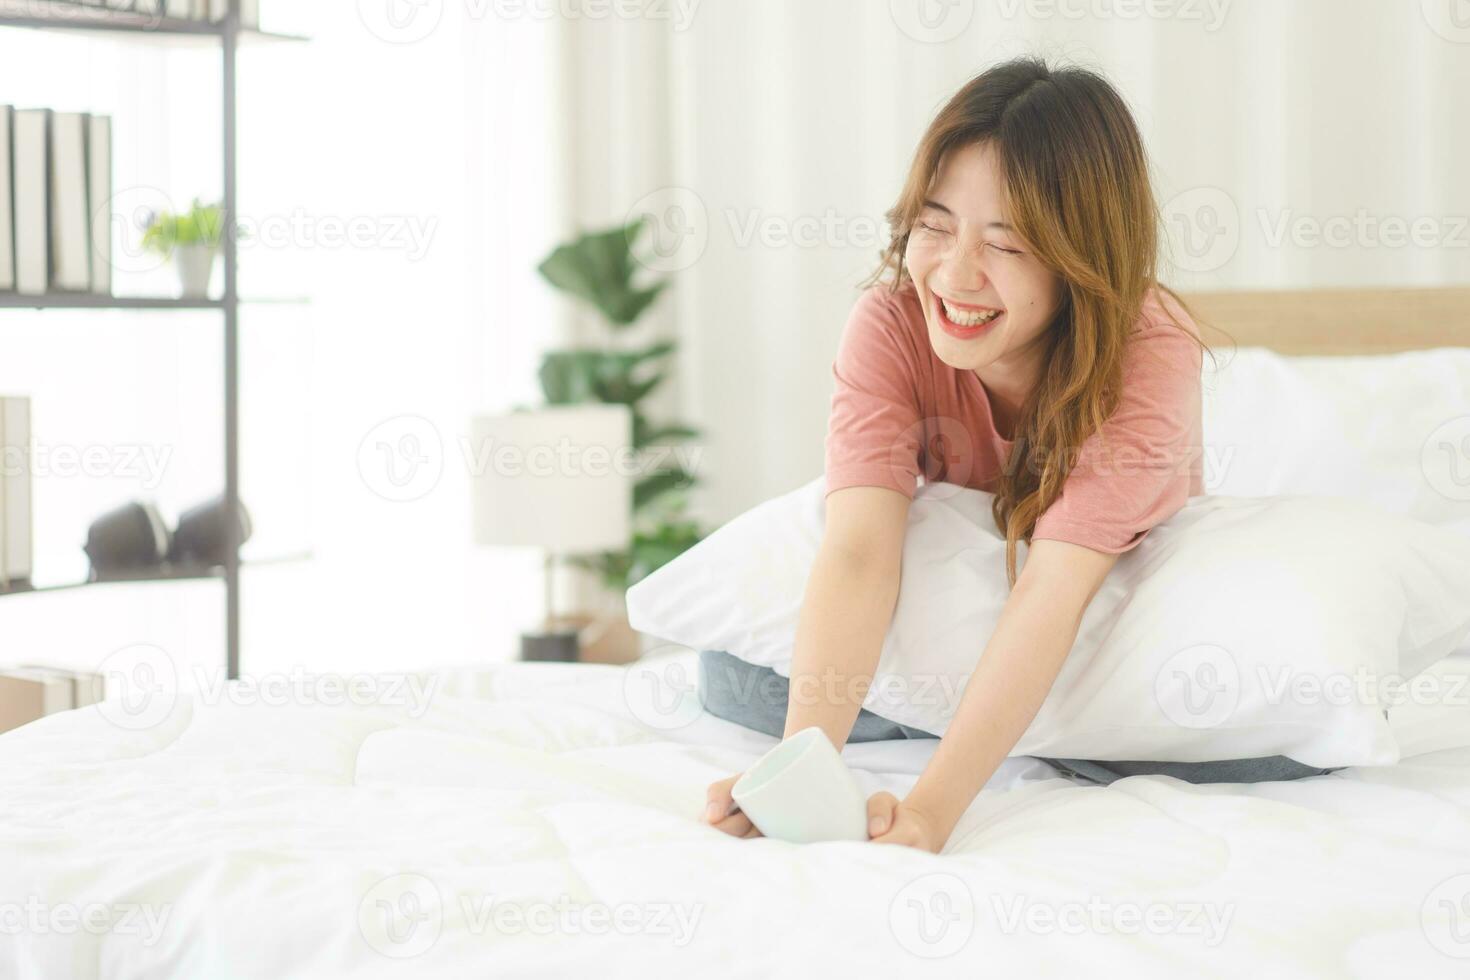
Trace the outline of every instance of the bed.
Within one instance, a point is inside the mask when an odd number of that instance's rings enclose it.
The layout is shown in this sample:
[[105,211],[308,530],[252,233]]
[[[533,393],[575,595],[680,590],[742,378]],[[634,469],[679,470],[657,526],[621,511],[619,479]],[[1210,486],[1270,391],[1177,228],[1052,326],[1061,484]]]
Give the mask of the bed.
[[[313,977],[820,976],[1445,977],[1470,975],[1470,647],[1431,669],[1445,697],[1390,712],[1404,760],[1286,783],[1196,786],[1161,776],[1130,777],[1104,787],[1072,782],[1038,759],[1009,758],[988,783],[940,855],[850,842],[798,846],[772,840],[734,840],[697,821],[708,782],[743,769],[776,741],[703,713],[695,689],[697,651],[661,646],[633,666],[518,664],[397,677],[368,705],[299,698],[282,705],[162,690],[124,715],[105,705],[57,715],[0,737],[0,977]],[[1319,329],[1372,309],[1404,309],[1387,295],[1198,296],[1198,308],[1241,344],[1334,354],[1470,344],[1470,290],[1400,293],[1399,302],[1437,311],[1437,327],[1407,335]],[[865,791],[906,792],[936,744],[920,740],[849,745],[843,753]]]

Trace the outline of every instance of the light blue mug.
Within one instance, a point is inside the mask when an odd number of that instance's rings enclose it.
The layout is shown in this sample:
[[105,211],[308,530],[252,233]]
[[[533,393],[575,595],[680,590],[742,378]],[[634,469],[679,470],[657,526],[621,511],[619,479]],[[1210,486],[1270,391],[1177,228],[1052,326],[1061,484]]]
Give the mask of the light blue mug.
[[836,840],[868,841],[865,796],[831,741],[818,726],[800,730],[776,745],[744,773],[732,788],[733,800],[764,836],[796,843]]

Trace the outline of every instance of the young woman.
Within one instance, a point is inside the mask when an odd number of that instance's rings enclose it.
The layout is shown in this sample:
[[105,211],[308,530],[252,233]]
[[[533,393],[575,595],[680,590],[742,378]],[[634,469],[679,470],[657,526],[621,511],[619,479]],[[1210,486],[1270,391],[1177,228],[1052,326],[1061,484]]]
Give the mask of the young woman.
[[[882,792],[869,800],[870,838],[939,852],[966,809],[1033,720],[1074,642],[1082,614],[1116,560],[1201,488],[1200,375],[1204,348],[1184,303],[1156,279],[1158,217],[1138,128],[1120,95],[1097,73],[1024,59],[993,67],[966,84],[937,115],[922,138],[899,200],[888,215],[893,235],[873,284],[859,297],[839,343],[826,452],[826,530],[804,594],[789,683],[839,695],[790,699],[779,676],[715,650],[701,654],[702,696],[708,711],[782,737],[816,724],[839,748],[849,740],[934,736],[887,722],[861,707],[894,609],[908,508],[919,477],[994,492],[993,516],[1006,537],[1010,596],[933,757],[904,800]],[[1164,773],[1197,782],[1294,778],[1325,772],[1281,757],[1193,764],[1048,760],[1070,776],[1103,783],[1141,772]],[[711,785],[705,819],[723,831],[745,838],[759,833],[731,803],[730,790],[738,774]],[[1028,542],[1028,556],[1017,575],[1017,541]]]

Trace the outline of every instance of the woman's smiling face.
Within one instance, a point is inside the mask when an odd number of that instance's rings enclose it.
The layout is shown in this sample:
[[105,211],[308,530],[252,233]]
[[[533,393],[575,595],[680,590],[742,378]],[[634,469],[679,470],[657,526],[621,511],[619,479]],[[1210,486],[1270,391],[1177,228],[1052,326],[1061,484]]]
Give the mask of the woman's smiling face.
[[1040,261],[1008,223],[998,159],[989,143],[978,143],[949,151],[941,161],[931,192],[910,233],[904,260],[924,310],[931,345],[939,358],[953,368],[980,371],[986,367],[1031,366],[1042,345],[1036,342],[1046,331],[1062,300],[1062,281]]

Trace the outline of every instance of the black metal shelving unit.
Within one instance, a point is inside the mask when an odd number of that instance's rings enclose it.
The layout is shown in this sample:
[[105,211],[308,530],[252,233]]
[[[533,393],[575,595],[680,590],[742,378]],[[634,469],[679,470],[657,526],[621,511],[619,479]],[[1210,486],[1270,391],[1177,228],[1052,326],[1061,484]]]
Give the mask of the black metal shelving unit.
[[[224,320],[224,383],[225,511],[232,514],[239,508],[239,308],[236,226],[238,198],[236,157],[237,141],[236,94],[238,49],[242,43],[306,41],[302,36],[264,32],[240,25],[240,0],[229,0],[226,16],[220,21],[181,20],[152,13],[88,6],[64,0],[0,0],[0,27],[75,32],[121,40],[146,43],[219,45],[222,53],[223,228],[224,295],[217,299],[182,299],[58,293],[38,295],[0,294],[0,308],[148,310],[219,310]],[[159,569],[132,578],[96,580],[44,587],[19,587],[0,594],[17,595],[103,584],[210,579],[222,579],[226,590],[226,666],[229,679],[238,679],[240,662],[240,541],[229,540],[223,566]],[[228,522],[227,534],[233,538],[233,526]]]

